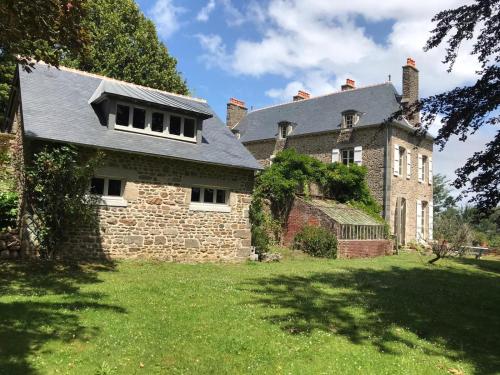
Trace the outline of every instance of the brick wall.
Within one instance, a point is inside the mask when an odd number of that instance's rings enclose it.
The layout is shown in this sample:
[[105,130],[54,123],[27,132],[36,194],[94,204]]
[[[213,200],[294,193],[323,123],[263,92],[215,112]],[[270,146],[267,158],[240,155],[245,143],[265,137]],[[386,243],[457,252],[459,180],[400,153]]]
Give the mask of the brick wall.
[[338,253],[339,257],[344,258],[354,258],[373,257],[387,255],[391,255],[393,252],[393,245],[392,241],[388,240],[339,240],[338,249]]
[[[294,202],[290,211],[287,222],[284,235],[284,244],[288,246],[292,246],[294,237],[303,227],[308,225],[315,226],[320,226],[333,232],[337,233],[338,224],[320,210],[297,197]],[[373,257],[392,254],[393,245],[391,240],[339,240],[338,257],[345,258]]]

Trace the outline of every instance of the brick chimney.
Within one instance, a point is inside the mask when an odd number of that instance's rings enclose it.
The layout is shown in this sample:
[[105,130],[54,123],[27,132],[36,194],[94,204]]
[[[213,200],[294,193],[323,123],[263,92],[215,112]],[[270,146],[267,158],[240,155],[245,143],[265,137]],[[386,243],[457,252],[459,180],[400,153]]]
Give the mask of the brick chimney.
[[245,102],[234,98],[230,98],[229,102],[227,104],[227,109],[226,124],[231,130],[247,113],[247,109],[245,106]]
[[347,78],[349,79],[346,79],[346,83],[340,87],[342,91],[350,90],[355,88],[355,81],[351,79]]
[[416,66],[415,60],[409,57],[408,56],[406,64],[402,68],[403,73],[402,80],[402,99],[401,101],[405,115],[408,120],[412,125],[417,125],[420,121],[420,113],[411,110],[412,105],[416,103],[419,99],[419,72]]
[[293,102],[305,99],[309,99],[310,97],[310,93],[300,90],[299,90],[297,94],[294,96],[293,97]]

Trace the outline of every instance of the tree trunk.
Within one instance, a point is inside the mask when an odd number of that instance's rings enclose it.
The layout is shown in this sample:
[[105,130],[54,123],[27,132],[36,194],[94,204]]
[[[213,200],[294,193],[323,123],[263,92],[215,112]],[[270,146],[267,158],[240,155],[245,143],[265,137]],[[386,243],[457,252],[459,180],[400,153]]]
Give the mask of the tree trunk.
[[436,255],[436,257],[428,261],[429,264],[433,264],[434,263],[440,259],[441,259],[441,256],[440,255]]

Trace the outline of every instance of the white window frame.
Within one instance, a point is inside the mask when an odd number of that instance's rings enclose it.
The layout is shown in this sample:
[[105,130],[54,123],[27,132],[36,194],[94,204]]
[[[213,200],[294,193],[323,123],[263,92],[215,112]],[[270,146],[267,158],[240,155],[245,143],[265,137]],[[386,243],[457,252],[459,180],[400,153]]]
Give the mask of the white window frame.
[[424,183],[426,182],[426,174],[428,170],[428,157],[425,155],[421,155],[421,169],[419,170],[420,174],[419,178],[419,182]]
[[[191,201],[191,196],[190,199],[189,210],[194,211],[219,212],[231,212],[230,200],[231,192],[227,189],[218,188],[214,187],[206,186],[193,186],[190,190],[189,194],[191,195],[192,189],[196,188],[200,189],[200,202],[195,202]],[[214,197],[212,203],[204,202],[205,189],[210,189],[214,190]],[[216,203],[217,191],[225,191],[225,203]]]
[[[345,165],[349,166],[350,164],[354,164],[354,152],[355,154],[354,148],[345,148],[340,150],[340,162]],[[352,163],[349,163],[350,157],[349,159],[349,155],[347,156],[348,164],[344,163],[344,152],[352,152]]]
[[[126,207],[128,203],[123,197],[125,189],[126,182],[123,178],[111,177],[98,175],[91,178],[95,178],[104,179],[103,195],[97,195],[99,198],[98,204],[105,206]],[[121,187],[120,196],[109,196],[108,194],[109,184],[109,180],[117,180],[121,181]],[[91,181],[89,181],[89,185],[88,189],[90,194],[91,185]]]
[[398,159],[399,165],[399,176],[404,176],[405,168],[405,157],[407,156],[407,152],[405,148],[401,146],[400,145],[398,150],[399,154],[399,161]]
[[406,166],[407,170],[406,171],[406,177],[408,180],[411,179],[411,151],[408,149],[406,152],[406,157],[407,161]]
[[279,126],[279,138],[282,139],[286,139],[288,136],[290,132],[289,133],[289,128],[290,128],[289,124],[283,124]]
[[[115,108],[115,121],[114,128],[117,130],[149,135],[159,137],[174,139],[196,143],[197,141],[197,123],[196,118],[179,114],[169,112],[154,108],[145,107],[140,105],[119,101],[117,101]],[[142,109],[146,111],[145,124],[145,128],[143,129],[134,128],[132,124],[134,108]],[[128,126],[120,125],[116,124],[116,114],[118,105],[129,107],[129,117]],[[163,132],[157,132],[152,130],[152,112],[158,113],[162,113],[164,116]],[[170,124],[170,116],[175,116],[181,118],[181,134],[179,135],[170,134],[169,130]],[[194,137],[188,137],[184,136],[184,125],[186,118],[194,121]]]

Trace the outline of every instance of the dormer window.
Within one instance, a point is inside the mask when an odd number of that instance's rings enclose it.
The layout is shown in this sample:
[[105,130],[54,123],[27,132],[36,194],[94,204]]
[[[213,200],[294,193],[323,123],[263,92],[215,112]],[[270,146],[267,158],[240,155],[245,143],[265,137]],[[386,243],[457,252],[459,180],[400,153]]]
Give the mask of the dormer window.
[[342,125],[343,128],[351,128],[356,125],[359,119],[359,114],[353,111],[348,111],[343,114]]
[[286,139],[291,130],[291,127],[289,123],[286,123],[284,122],[279,124],[279,138],[282,139]]
[[196,142],[197,122],[195,118],[174,114],[156,109],[152,109],[123,103],[117,103],[116,107],[115,130],[123,130],[164,137],[184,140]]

